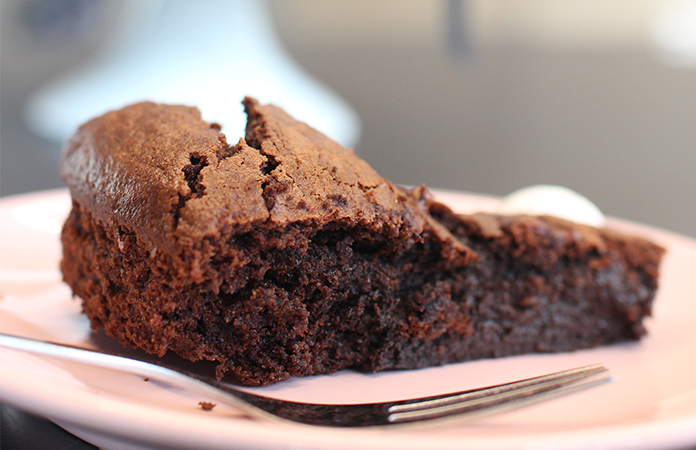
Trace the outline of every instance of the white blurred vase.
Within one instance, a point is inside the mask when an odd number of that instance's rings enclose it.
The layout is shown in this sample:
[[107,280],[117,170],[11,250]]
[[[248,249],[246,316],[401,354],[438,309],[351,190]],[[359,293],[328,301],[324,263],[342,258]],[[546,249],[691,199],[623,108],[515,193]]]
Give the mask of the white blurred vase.
[[360,126],[356,113],[333,92],[309,76],[285,53],[275,33],[264,3],[251,0],[226,1],[222,0],[191,1],[187,0],[128,0],[125,4],[117,34],[100,55],[74,72],[43,87],[30,99],[25,112],[28,124],[35,132],[54,140],[65,140],[83,122],[104,112],[143,100],[199,106],[205,120],[220,123],[232,142],[243,135],[246,120],[240,102],[245,95],[256,97],[262,102],[277,104],[298,119],[306,122],[346,146],[353,147],[359,136]]

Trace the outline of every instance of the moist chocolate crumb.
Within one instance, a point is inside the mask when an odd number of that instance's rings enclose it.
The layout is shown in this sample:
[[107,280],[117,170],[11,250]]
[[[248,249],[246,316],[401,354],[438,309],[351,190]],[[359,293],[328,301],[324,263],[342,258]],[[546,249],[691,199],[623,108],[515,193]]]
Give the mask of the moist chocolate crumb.
[[206,411],[210,411],[217,405],[214,403],[204,401],[200,401],[202,402],[199,402],[199,406],[200,406],[202,410]]
[[144,102],[111,112],[84,124],[64,147],[60,171],[72,193],[73,205],[62,232],[63,254],[61,270],[95,329],[101,328],[124,344],[161,356],[170,350],[191,361],[215,360],[219,379],[227,372],[246,385],[265,385],[296,376],[329,373],[348,368],[370,371],[417,368],[454,362],[527,353],[568,351],[640,338],[646,331],[641,322],[651,312],[663,249],[643,239],[545,217],[479,215],[461,216],[432,199],[425,187],[405,191],[378,175],[363,159],[278,108],[246,98],[244,104],[248,119],[246,134],[231,149],[219,127],[204,122],[195,108]]

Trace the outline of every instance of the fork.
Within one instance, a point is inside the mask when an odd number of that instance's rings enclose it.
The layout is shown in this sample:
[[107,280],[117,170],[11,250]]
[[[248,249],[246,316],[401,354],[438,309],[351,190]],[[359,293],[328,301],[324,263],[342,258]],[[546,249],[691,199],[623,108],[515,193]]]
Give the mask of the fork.
[[233,406],[252,417],[258,417],[276,421],[335,427],[360,427],[408,424],[427,421],[441,421],[454,418],[473,417],[518,407],[560,395],[599,385],[612,379],[606,375],[607,369],[601,364],[595,364],[514,382],[482,388],[421,398],[387,402],[356,404],[319,404],[295,402],[266,397],[238,389],[228,384],[176,367],[166,366],[158,362],[148,362],[121,356],[117,354],[0,333],[0,346],[126,372],[169,383],[195,392],[213,400]]

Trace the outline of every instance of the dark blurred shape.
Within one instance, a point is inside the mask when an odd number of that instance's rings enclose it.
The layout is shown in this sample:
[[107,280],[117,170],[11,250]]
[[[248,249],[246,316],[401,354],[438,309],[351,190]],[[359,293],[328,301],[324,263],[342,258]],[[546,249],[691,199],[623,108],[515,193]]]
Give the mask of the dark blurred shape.
[[28,27],[32,34],[44,43],[55,45],[61,45],[68,41],[87,37],[96,32],[99,22],[99,18],[104,12],[104,0],[31,0],[26,2],[25,11],[25,17]]
[[79,439],[56,425],[35,416],[28,414],[4,404],[0,404],[0,449],[5,450],[96,450],[96,447]]
[[467,25],[467,0],[447,0],[446,17],[447,29],[447,41],[449,50],[454,57],[461,58],[468,56],[472,53],[473,49],[471,41],[471,29]]

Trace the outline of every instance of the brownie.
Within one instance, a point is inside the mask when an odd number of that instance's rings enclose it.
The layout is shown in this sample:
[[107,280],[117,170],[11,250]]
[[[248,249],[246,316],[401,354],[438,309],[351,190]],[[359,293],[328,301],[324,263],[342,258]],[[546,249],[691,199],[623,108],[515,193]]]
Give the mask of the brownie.
[[265,385],[291,377],[334,372],[348,367],[365,370],[408,369],[475,359],[538,352],[566,351],[639,338],[646,332],[641,322],[651,311],[663,248],[642,239],[546,217],[478,215],[461,216],[433,200],[425,188],[401,189],[383,178],[358,156],[276,107],[248,98],[243,101],[248,118],[245,137],[231,146],[218,125],[205,122],[195,108],[144,102],[110,112],[83,125],[64,146],[60,168],[74,201],[62,233],[62,272],[95,329],[100,327],[123,344],[161,355],[170,350],[187,359],[216,361],[219,379],[227,372],[246,385]]

